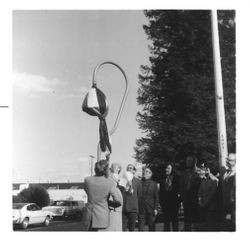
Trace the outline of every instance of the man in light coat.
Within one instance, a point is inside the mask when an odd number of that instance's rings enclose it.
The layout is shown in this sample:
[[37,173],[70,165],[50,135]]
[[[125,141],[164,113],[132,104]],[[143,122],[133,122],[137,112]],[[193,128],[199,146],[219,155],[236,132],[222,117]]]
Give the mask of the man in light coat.
[[88,206],[87,210],[90,214],[90,230],[96,231],[104,229],[108,227],[110,223],[110,213],[108,205],[108,198],[112,195],[113,201],[121,205],[122,201],[122,197],[111,180],[107,178],[108,167],[108,163],[105,159],[100,161],[95,164],[95,170],[96,176],[86,177],[85,180],[85,190],[88,196]]
[[[114,206],[112,206],[113,202],[112,198],[109,199],[110,218],[110,226],[105,230],[110,231],[122,231],[122,205],[118,207]],[[109,178],[114,184],[121,198],[122,199],[123,199],[122,195],[123,187],[119,186],[120,177],[119,175],[121,171],[121,165],[118,163],[112,163],[111,167],[110,168],[110,173]]]

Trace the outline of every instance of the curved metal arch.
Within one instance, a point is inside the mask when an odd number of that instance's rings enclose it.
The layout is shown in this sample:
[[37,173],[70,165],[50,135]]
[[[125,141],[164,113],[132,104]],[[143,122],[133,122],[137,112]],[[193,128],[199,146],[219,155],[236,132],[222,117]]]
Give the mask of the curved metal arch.
[[[97,85],[97,73],[101,66],[106,65],[106,64],[113,65],[119,69],[122,73],[125,79],[126,85],[125,90],[121,103],[116,119],[113,128],[109,131],[109,135],[112,135],[116,130],[118,126],[122,112],[124,107],[128,92],[129,87],[128,86],[128,80],[124,70],[117,64],[114,62],[109,61],[105,61],[98,64],[95,68],[93,74],[93,78],[92,85],[95,86]],[[99,161],[101,152],[100,149],[100,145],[98,142],[97,151],[97,161]]]

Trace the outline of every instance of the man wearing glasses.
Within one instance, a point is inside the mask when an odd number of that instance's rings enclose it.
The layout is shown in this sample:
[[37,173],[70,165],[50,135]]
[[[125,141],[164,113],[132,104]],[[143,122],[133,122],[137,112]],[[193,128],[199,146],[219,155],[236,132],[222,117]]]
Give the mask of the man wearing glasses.
[[132,179],[129,179],[125,190],[123,193],[123,199],[124,203],[123,204],[123,208],[122,221],[123,231],[127,231],[127,227],[129,231],[134,231],[135,229],[136,221],[138,213],[138,198],[141,192],[140,189],[140,180],[135,177],[136,169],[134,165],[132,164],[128,164],[126,170],[131,176],[132,174]]
[[236,165],[236,155],[233,153],[229,153],[227,160],[226,167],[221,167],[220,178],[221,197],[222,215],[223,213],[222,222],[222,230],[229,231],[235,231],[235,207],[236,199],[235,201],[236,173],[235,169]]

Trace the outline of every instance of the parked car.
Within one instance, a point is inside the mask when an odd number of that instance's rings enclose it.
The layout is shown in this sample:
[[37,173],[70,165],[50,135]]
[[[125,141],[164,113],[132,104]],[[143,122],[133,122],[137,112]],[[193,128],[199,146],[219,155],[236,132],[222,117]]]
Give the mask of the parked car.
[[31,224],[43,224],[46,226],[48,226],[52,217],[52,216],[51,212],[44,210],[42,210],[39,206],[34,203],[13,203],[13,225],[21,225],[22,228],[25,229]]
[[43,210],[49,211],[52,213],[53,217],[61,217],[66,218],[73,217],[78,218],[82,217],[82,213],[85,206],[85,203],[82,201],[63,200],[62,200],[59,200],[55,201],[49,206],[44,207]]

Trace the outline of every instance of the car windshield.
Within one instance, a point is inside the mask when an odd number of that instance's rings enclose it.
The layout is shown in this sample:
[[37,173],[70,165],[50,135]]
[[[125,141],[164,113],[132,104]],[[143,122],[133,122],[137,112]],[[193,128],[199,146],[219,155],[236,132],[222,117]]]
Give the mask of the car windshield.
[[20,209],[26,205],[26,203],[13,203],[13,209]]
[[68,202],[62,201],[56,201],[51,205],[58,206],[70,206]]

